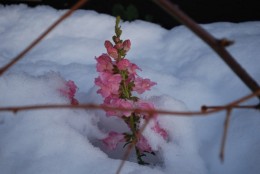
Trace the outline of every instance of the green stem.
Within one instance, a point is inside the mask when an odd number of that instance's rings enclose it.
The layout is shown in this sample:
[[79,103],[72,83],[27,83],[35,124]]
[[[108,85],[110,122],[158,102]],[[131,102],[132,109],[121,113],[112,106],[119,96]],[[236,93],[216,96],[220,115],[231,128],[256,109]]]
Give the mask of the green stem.
[[123,84],[124,92],[126,99],[129,99],[130,97],[127,86],[124,80]]
[[147,165],[150,163],[146,163],[142,158],[143,155],[137,147],[135,145],[135,150],[138,162],[138,164],[143,165]]
[[127,76],[127,72],[123,71],[121,71],[119,72],[122,78],[121,87],[122,87],[123,97],[124,99],[128,99],[129,100],[131,96],[131,94],[129,90],[128,85],[126,83]]
[[133,134],[135,137],[135,132],[136,132],[134,120],[133,115],[131,115],[130,118],[130,126]]

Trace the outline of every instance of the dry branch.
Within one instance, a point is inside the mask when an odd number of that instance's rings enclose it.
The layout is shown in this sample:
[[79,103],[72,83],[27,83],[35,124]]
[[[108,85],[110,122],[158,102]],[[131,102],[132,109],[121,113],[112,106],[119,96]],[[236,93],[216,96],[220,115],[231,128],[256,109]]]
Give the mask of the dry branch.
[[224,130],[221,143],[220,154],[220,158],[223,163],[224,159],[224,154],[226,142],[228,129],[229,127],[230,120],[232,109],[230,108],[231,109],[227,109],[226,118],[224,124]]
[[[211,113],[208,109],[211,109],[212,113],[217,112],[225,110],[227,112],[225,121],[224,126],[224,130],[221,143],[220,154],[220,159],[223,163],[224,159],[224,155],[228,129],[231,115],[231,112],[233,108],[240,108],[239,105],[239,104],[244,102],[254,97],[255,96],[259,96],[260,94],[260,89],[257,90],[257,91],[252,94],[250,94],[239,99],[228,104],[224,106],[220,106],[209,108],[211,107],[203,106],[201,108],[201,115],[203,114],[207,114]],[[116,172],[116,174],[120,174],[121,171],[125,162],[129,155],[131,150],[134,146],[134,143],[132,143],[125,152],[122,159],[120,164]],[[150,117],[149,119],[145,121],[145,123],[141,129],[139,133],[140,134],[142,133],[148,124],[150,120]],[[246,109],[256,109],[256,106],[260,107],[258,106],[260,105],[252,105],[255,107],[249,107]],[[156,112],[159,113],[159,111]],[[195,112],[194,112],[192,113],[197,113]]]
[[[226,39],[220,39],[220,40],[215,38],[209,33],[205,30],[193,20],[182,11],[178,8],[179,7],[171,2],[172,1],[166,0],[152,0],[161,7],[172,16],[181,23],[188,27],[188,28],[200,38],[208,44],[233,71],[247,86],[252,92],[254,92],[259,89],[260,86],[257,83],[242,67],[234,58],[225,48],[225,47],[229,45],[233,42]],[[258,96],[258,97],[260,101],[260,97]]]
[[[259,106],[260,105],[240,105],[238,106],[233,106],[233,108],[238,109],[260,109]],[[204,111],[214,109],[225,109],[225,107],[221,106],[205,106],[205,105],[201,107],[201,110]]]
[[[107,110],[130,111],[137,112],[145,112],[151,115],[156,114],[164,115],[183,116],[203,116],[232,108],[236,108],[240,106],[238,105],[256,96],[260,96],[260,88],[255,92],[240,98],[228,104],[207,110],[203,109],[206,106],[202,106],[202,110],[203,111],[188,111],[184,112],[180,111],[158,110],[145,110],[136,108],[130,109],[115,107],[106,106],[94,104],[81,104],[77,105],[65,104],[54,104],[36,105],[20,106],[0,107],[0,112],[9,111],[7,112],[12,112],[16,113],[20,111],[30,110],[49,109],[87,109],[96,110],[100,109]],[[252,108],[250,109],[254,109],[256,108]],[[259,105],[254,105],[257,106]]]
[[[137,112],[145,112],[150,114],[148,115],[160,114],[161,116],[164,115],[185,116],[206,116],[213,113],[219,112],[225,110],[227,110],[227,114],[225,123],[223,136],[221,144],[220,157],[220,158],[223,162],[224,156],[224,150],[226,142],[227,132],[232,109],[238,108],[239,104],[244,102],[256,96],[260,96],[260,89],[257,90],[257,91],[253,93],[243,97],[226,105],[213,108],[209,109],[202,109],[202,111],[186,112],[169,111],[163,110],[143,110],[136,108],[138,109],[129,109],[113,107],[104,106],[102,105],[90,104],[72,105],[60,104],[29,106],[7,107],[0,107],[0,112],[3,111],[1,112],[7,111],[16,113],[19,111],[29,110],[48,109],[90,109],[94,110],[98,109],[111,110],[130,111]],[[132,142],[128,147],[128,148],[125,153],[124,152],[123,158],[115,174],[119,174],[122,169],[126,159],[127,159],[131,151],[135,144],[135,142]],[[148,124],[152,117],[151,115],[146,121],[142,127],[139,132],[139,137]],[[253,107],[251,107],[251,109],[256,109]]]
[[[136,143],[136,141],[133,141],[129,147],[128,145],[128,147],[124,154],[120,164],[116,172],[116,174],[120,174],[121,171],[125,162],[129,156],[131,151],[135,145]],[[145,122],[138,133],[137,138],[138,139],[139,139],[141,135],[147,126],[150,121],[154,116],[151,112],[150,112],[149,116],[147,120],[145,120]]]
[[48,28],[37,38],[27,47],[14,58],[7,64],[3,67],[0,70],[0,76],[2,75],[10,68],[20,60],[33,48],[39,43],[40,43],[42,39],[46,36],[56,27],[63,21],[68,17],[76,10],[85,4],[88,0],[79,0],[73,7],[64,14]]

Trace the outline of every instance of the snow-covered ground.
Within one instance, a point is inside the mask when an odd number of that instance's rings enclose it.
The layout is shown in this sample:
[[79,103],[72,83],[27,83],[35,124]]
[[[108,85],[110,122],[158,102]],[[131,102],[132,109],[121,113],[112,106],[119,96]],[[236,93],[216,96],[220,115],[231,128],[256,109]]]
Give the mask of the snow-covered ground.
[[[104,111],[56,109],[58,110],[49,110],[22,111],[15,114],[8,112],[0,112],[0,174],[70,174],[74,173],[81,174],[113,174],[117,170],[125,149],[110,152],[100,141],[108,131],[125,129],[122,121],[115,118],[106,118]],[[132,48],[126,57],[143,69],[141,76],[149,78],[158,83],[152,90],[141,97],[153,101],[158,108],[182,111],[191,110],[199,110],[201,105],[220,105],[225,104],[250,93],[248,89],[209,47],[183,26],[167,30],[157,25],[142,21],[122,22],[123,39],[130,39],[132,43]],[[0,78],[0,106],[16,106],[36,104],[69,103],[69,99],[60,94],[59,89],[65,88],[65,82],[72,79],[79,88],[75,96],[81,103],[101,103],[102,101],[94,86],[94,78],[98,75],[95,69],[95,57],[106,52],[103,44],[105,40],[111,40],[114,30],[115,18],[107,15],[99,14],[93,11],[78,10],[69,18],[60,25],[17,64]],[[240,110],[232,113],[225,154],[225,160],[222,165],[219,159],[220,140],[222,136],[225,111],[208,117],[199,117],[189,118],[169,116],[158,117],[160,124],[168,131],[170,138],[169,142],[162,141],[151,132],[147,131],[145,133],[158,151],[152,166],[140,166],[134,160],[133,154],[123,167],[122,173],[127,174],[139,173],[144,174],[245,174],[255,174],[260,173],[260,116],[258,111],[250,110]],[[0,65],[2,66],[14,57],[61,15],[64,11],[58,11],[46,6],[30,8],[24,5],[0,7]],[[260,60],[260,22],[247,22],[238,24],[230,23],[215,23],[202,26],[218,38],[228,38],[236,42],[228,48],[231,53],[256,81],[260,84],[260,72],[259,68]],[[252,99],[247,104],[256,104],[258,100]]]

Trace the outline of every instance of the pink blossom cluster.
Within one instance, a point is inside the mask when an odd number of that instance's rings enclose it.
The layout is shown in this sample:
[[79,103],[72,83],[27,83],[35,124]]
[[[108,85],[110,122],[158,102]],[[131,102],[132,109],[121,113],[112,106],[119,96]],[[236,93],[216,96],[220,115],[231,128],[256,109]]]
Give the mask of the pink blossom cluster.
[[[129,111],[130,109],[137,108],[141,110],[155,110],[154,105],[149,102],[141,100],[137,100],[131,99],[132,95],[132,91],[142,94],[156,84],[156,83],[148,79],[143,79],[137,75],[137,70],[142,70],[135,64],[130,62],[128,59],[118,57],[118,48],[122,48],[116,45],[114,47],[110,41],[105,41],[105,45],[108,54],[103,54],[96,59],[97,63],[96,68],[100,75],[95,79],[95,84],[101,88],[97,91],[104,99],[103,106],[117,107],[125,109],[129,109],[127,111],[109,110],[105,111],[107,116],[128,117],[132,116],[132,111]],[[110,149],[114,149],[119,142],[124,142],[124,136],[125,135],[113,132],[109,132],[108,137],[103,140]],[[151,148],[146,139],[142,135],[137,143],[138,148],[142,151],[146,151],[151,152]],[[164,138],[167,139],[167,135],[166,131],[159,126],[157,121],[153,129],[153,130],[158,133]],[[131,43],[129,40],[123,42],[124,47],[122,47],[125,51],[129,51]],[[142,113],[138,115],[144,118],[147,113]],[[124,91],[125,89],[122,85],[127,86],[126,91]],[[128,92],[128,95],[123,94]]]
[[[142,110],[149,111],[154,111],[155,109],[153,103],[142,100],[132,94],[142,94],[156,84],[149,79],[138,76],[137,71],[141,69],[135,64],[131,62],[125,57],[127,52],[130,50],[131,46],[130,40],[123,41],[120,39],[121,31],[117,22],[115,29],[116,35],[113,37],[114,45],[109,41],[106,40],[104,44],[108,54],[103,54],[96,58],[97,63],[96,65],[96,69],[99,75],[95,80],[95,84],[100,88],[96,91],[104,98],[103,106],[121,108],[123,110],[110,110],[112,109],[105,110],[107,116],[115,116],[123,119],[131,131],[131,133],[123,133],[109,132],[107,137],[103,139],[104,144],[106,144],[109,149],[115,149],[118,143],[123,142],[127,143],[135,142],[135,147],[138,152],[137,155],[140,163],[142,163],[141,157],[144,152],[153,153],[152,149],[147,140],[143,135],[139,133],[140,125],[140,119],[149,119],[149,112],[141,112]],[[155,121],[152,130],[162,136],[164,139],[168,139],[168,134],[164,129],[160,127],[158,121],[156,121],[156,115],[153,115]]]

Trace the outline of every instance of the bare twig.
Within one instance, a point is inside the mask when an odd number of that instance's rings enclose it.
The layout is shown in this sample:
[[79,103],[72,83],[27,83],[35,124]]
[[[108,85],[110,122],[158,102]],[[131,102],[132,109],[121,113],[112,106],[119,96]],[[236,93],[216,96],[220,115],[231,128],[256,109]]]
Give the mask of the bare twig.
[[[121,171],[123,167],[125,162],[128,158],[132,149],[133,149],[136,143],[136,140],[132,142],[131,145],[130,144],[124,154],[120,164],[116,172],[116,174],[120,174]],[[144,121],[146,122],[144,124],[141,128],[138,133],[137,138],[138,139],[139,139],[141,135],[147,126],[150,121],[153,117],[155,112],[153,111],[148,112],[150,113],[148,119]]]
[[145,112],[151,114],[169,115],[180,116],[203,116],[225,110],[239,105],[239,104],[244,102],[256,96],[260,96],[260,90],[259,88],[256,92],[252,93],[241,98],[221,107],[209,110],[195,111],[189,111],[183,112],[179,111],[159,110],[144,110],[136,108],[130,109],[114,107],[100,105],[92,104],[83,104],[77,105],[63,104],[59,104],[39,105],[19,106],[5,107],[0,107],[0,112],[6,111],[13,112],[17,112],[27,110],[51,109],[88,109],[95,110],[99,109],[110,110],[129,111],[138,112]]
[[227,108],[226,118],[224,124],[224,130],[221,143],[220,156],[221,161],[223,162],[224,160],[225,144],[226,145],[227,134],[229,126],[230,119],[232,110],[230,107],[228,110]]
[[[87,109],[96,110],[100,109],[109,110],[128,111],[131,111],[136,112],[134,111],[150,113],[151,111],[152,110],[133,109],[129,109],[116,107],[104,106],[99,105],[90,103],[91,104],[81,104],[77,105],[65,104],[59,104],[39,105],[35,105],[21,106],[1,107],[0,108],[0,112],[7,111],[16,113],[20,111],[31,110],[51,109]],[[213,109],[208,111],[204,111],[200,112],[201,111],[196,111],[188,112],[190,111],[184,112],[175,111],[163,110],[155,110],[154,112],[161,115],[166,115],[185,116],[201,116],[206,115],[224,110],[225,110],[226,106],[224,106],[222,107],[217,109]]]
[[125,163],[125,162],[128,158],[132,149],[133,149],[136,143],[136,140],[135,140],[131,143],[130,143],[127,149],[124,154],[119,166],[117,169],[116,174],[120,174],[121,171]]
[[[260,106],[258,105],[240,105],[236,106],[233,106],[234,109],[260,109],[258,107]],[[205,110],[218,109],[224,109],[227,107],[223,106],[204,106],[206,105],[202,106],[202,110],[205,111]]]
[[79,0],[73,7],[64,14],[48,28],[36,39],[26,48],[21,52],[6,65],[0,69],[0,76],[4,74],[9,68],[15,64],[20,60],[34,47],[49,33],[56,27],[64,20],[68,17],[76,10],[85,4],[88,0]]
[[[241,66],[225,48],[225,46],[229,45],[233,42],[226,39],[220,39],[220,40],[215,38],[209,33],[201,27],[182,11],[178,8],[179,7],[171,2],[172,1],[166,0],[152,0],[161,7],[167,12],[181,23],[188,27],[188,28],[204,41],[219,55],[222,59],[233,71],[251,90],[253,92],[255,92],[258,88],[259,90],[259,86],[257,83]],[[260,99],[259,95],[258,98]]]
[[[249,99],[254,96],[256,96],[260,94],[260,90],[258,90],[253,94],[251,94],[235,101],[225,106],[215,107],[217,108],[210,108],[213,109],[215,111],[225,110],[226,108],[227,112],[226,119],[224,125],[224,130],[222,139],[221,143],[220,158],[223,163],[224,159],[224,153],[226,141],[227,136],[227,132],[229,124],[231,113],[232,108],[236,108],[238,104],[239,104]],[[131,144],[125,152],[120,164],[116,172],[116,174],[120,174],[121,171],[125,163],[125,162],[129,156],[131,151],[133,148],[136,142],[132,142]],[[139,138],[140,136],[148,124],[152,117],[149,117],[145,122],[138,135]],[[205,108],[206,106],[202,106],[202,108],[204,107],[204,109],[202,109],[202,114],[203,113],[207,112],[207,109],[209,108]],[[155,112],[151,110],[149,115],[153,115]],[[157,114],[159,112],[157,111],[156,111]]]
[[[202,115],[206,116],[209,114],[215,113],[220,111],[227,110],[227,116],[225,124],[225,128],[221,147],[221,156],[220,154],[221,159],[224,159],[224,149],[226,138],[227,131],[229,122],[229,118],[231,113],[231,109],[236,107],[237,106],[241,103],[246,101],[256,96],[260,95],[260,89],[257,90],[257,91],[232,102],[224,106],[210,109],[210,110],[205,109],[201,111],[187,112],[168,111],[164,110],[149,110],[133,109],[129,109],[113,107],[109,107],[101,105],[90,104],[72,105],[65,105],[67,104],[59,105],[59,104],[31,106],[7,107],[0,107],[0,112],[6,111],[10,111],[15,113],[19,111],[29,110],[46,109],[94,109],[115,110],[126,111],[141,112],[145,112],[150,114],[151,115],[157,114],[164,115],[185,116],[202,116]],[[128,147],[118,168],[116,173],[119,174],[124,164],[136,142],[132,142]],[[150,121],[150,117],[149,117],[141,129],[138,136],[140,136],[149,122]]]
[[[77,105],[65,104],[58,104],[40,105],[36,105],[20,106],[4,107],[0,107],[0,112],[3,111],[15,112],[16,113],[20,111],[29,110],[49,109],[88,109],[95,110],[99,109],[110,110],[127,111],[131,111],[136,112],[134,111],[150,113],[151,111],[151,110],[131,109],[122,108],[106,106],[99,105],[89,103],[91,104],[81,104]],[[214,109],[216,110],[212,110],[204,112],[197,111],[191,112],[182,112],[174,111],[160,110],[156,110],[152,112],[154,112],[158,114],[165,115],[187,116],[196,116],[205,115],[219,111],[221,109]]]

